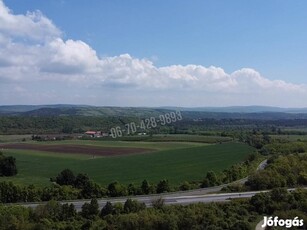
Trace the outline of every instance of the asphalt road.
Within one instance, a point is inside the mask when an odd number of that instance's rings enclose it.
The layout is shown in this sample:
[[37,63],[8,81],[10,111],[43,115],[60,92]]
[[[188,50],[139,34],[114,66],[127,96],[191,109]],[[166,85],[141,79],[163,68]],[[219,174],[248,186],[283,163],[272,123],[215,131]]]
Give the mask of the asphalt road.
[[[263,192],[268,192],[266,191],[254,191],[256,192],[233,193],[214,194],[198,195],[185,195],[175,196],[171,195],[151,196],[139,196],[131,197],[132,199],[137,200],[144,203],[147,207],[151,207],[154,200],[161,198],[164,200],[164,205],[172,205],[176,204],[185,205],[195,203],[221,202],[225,202],[231,199],[240,198],[248,198],[253,196],[258,193]],[[108,201],[112,203],[120,203],[124,204],[128,197],[122,197],[124,198],[119,198],[99,199],[98,202],[100,210]],[[89,200],[79,200],[75,201],[65,201],[60,203],[64,204],[66,203],[75,205],[76,210],[80,211],[84,203],[89,202]],[[26,203],[22,204],[18,204],[25,207],[29,207],[34,208],[43,203]]]
[[[226,202],[232,199],[245,198],[249,198],[259,193],[269,192],[271,190],[264,190],[260,191],[255,191],[235,193],[224,193],[216,194],[194,195],[183,195],[177,196],[171,195],[151,196],[153,195],[147,196],[135,196],[130,198],[144,203],[148,207],[152,207],[152,202],[160,198],[164,200],[164,205],[184,205],[196,203],[222,202]],[[108,201],[112,203],[120,203],[124,204],[129,197],[121,197],[123,198],[118,198],[98,199],[99,209],[103,208]],[[91,202],[88,200],[78,200],[74,201],[69,201],[59,202],[62,204],[69,203],[67,204],[72,204],[75,206],[76,210],[81,211],[82,205],[87,202]],[[22,204],[18,204],[25,207],[29,207],[34,208],[43,203],[26,203]],[[288,191],[292,191],[296,189],[288,189]],[[303,188],[307,190],[307,187]]]

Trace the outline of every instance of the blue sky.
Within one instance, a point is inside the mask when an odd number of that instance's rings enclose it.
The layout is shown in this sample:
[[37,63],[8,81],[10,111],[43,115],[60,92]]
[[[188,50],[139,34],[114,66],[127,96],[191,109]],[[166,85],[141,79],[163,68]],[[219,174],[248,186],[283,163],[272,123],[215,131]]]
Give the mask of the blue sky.
[[[114,0],[110,1],[48,0],[41,1],[37,0],[4,0],[4,7],[10,10],[8,17],[22,15],[28,19],[27,12],[41,11],[42,16],[32,19],[33,27],[29,23],[22,26],[32,28],[40,37],[35,39],[20,28],[20,34],[9,32],[10,21],[3,17],[3,22],[8,24],[1,32],[13,42],[23,44],[25,51],[38,44],[45,48],[44,52],[57,55],[47,56],[45,62],[52,63],[47,70],[36,73],[43,77],[35,80],[36,86],[31,85],[23,78],[28,73],[15,73],[18,77],[13,81],[7,76],[8,70],[0,72],[0,76],[6,87],[14,87],[21,93],[42,95],[41,100],[36,99],[31,101],[30,96],[4,98],[0,99],[0,103],[6,104],[17,103],[27,104],[48,103],[76,103],[80,101],[87,104],[108,105],[156,106],[161,105],[202,106],[248,105],[257,104],[291,107],[305,107],[307,66],[307,19],[306,14],[307,2],[302,0],[292,1],[245,1],[241,0],[231,1],[210,1],[198,0],[192,1],[158,0],[152,1],[130,0],[124,1]],[[42,17],[48,19],[52,25],[45,26],[40,21]],[[40,61],[33,70],[46,69]],[[104,92],[105,98],[95,96],[98,92]],[[88,48],[78,49],[81,41]],[[15,55],[20,58],[26,55],[9,51]],[[77,59],[85,54],[86,60]],[[60,56],[61,63],[54,60]],[[62,81],[53,80],[51,75]],[[84,82],[81,86],[74,82]],[[22,66],[15,64],[14,69]],[[11,30],[16,29],[12,23]],[[117,69],[118,65],[125,67]],[[70,61],[77,60],[76,64]],[[73,49],[81,51],[76,53]],[[124,103],[121,96],[125,97]]]

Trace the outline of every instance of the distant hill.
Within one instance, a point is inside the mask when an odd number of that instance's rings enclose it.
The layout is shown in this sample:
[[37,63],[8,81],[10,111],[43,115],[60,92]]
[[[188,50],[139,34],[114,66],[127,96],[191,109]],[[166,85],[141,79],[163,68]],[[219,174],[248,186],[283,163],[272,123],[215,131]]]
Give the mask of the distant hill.
[[262,106],[231,106],[227,107],[178,107],[163,107],[161,108],[170,109],[178,109],[182,111],[191,111],[208,112],[229,113],[260,113],[267,112],[288,113],[307,113],[307,108],[282,108],[278,107]]
[[28,112],[46,108],[52,109],[69,108],[76,108],[89,107],[86,105],[80,105],[60,104],[57,104],[53,105],[10,105],[0,106],[0,114],[15,114]]
[[65,105],[59,104],[57,105],[22,105],[0,106],[0,116],[92,116],[115,117],[123,116],[136,117],[143,117],[158,116],[164,113],[175,110],[180,110],[187,118],[194,119],[212,118],[213,119],[265,119],[269,120],[274,119],[307,119],[307,108],[284,108],[260,106],[242,106],[220,107],[200,107],[196,108],[174,107],[160,107],[156,108],[148,107],[115,107],[103,106],[105,107],[82,105]]
[[15,116],[134,116],[132,117],[139,116],[143,116],[160,115],[162,111],[166,112],[171,110],[159,108],[127,107],[100,107],[84,105],[13,105],[11,106],[0,106],[0,115]]

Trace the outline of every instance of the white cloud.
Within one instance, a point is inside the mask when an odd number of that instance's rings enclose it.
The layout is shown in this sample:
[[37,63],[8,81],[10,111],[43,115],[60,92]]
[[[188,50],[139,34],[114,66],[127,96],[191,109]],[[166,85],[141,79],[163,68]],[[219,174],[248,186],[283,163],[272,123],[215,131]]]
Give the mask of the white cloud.
[[39,11],[29,12],[24,15],[16,15],[0,1],[0,89],[3,95],[0,99],[0,103],[25,103],[32,104],[32,101],[42,101],[46,103],[77,103],[119,105],[141,105],[156,106],[160,105],[209,106],[248,104],[257,104],[287,106],[307,106],[303,98],[307,97],[307,86],[290,83],[280,80],[271,80],[264,77],[254,69],[244,68],[228,74],[221,68],[212,66],[206,67],[199,65],[174,65],[162,67],[155,66],[153,62],[148,59],[140,59],[132,57],[128,54],[111,57],[99,57],[95,50],[83,41],[69,39],[65,41],[62,37],[62,32],[47,18]]
[[33,40],[50,39],[61,35],[61,31],[53,24],[51,20],[47,18],[39,11],[31,12],[27,12],[26,15],[14,15],[12,11],[5,6],[4,1],[0,0],[0,31],[7,35],[19,37],[25,39],[35,39]]
[[96,72],[100,62],[97,56],[95,51],[85,43],[81,41],[75,41],[71,40],[63,41],[60,37],[46,44],[46,46],[42,48],[47,55],[42,59],[41,66],[41,72],[50,72],[67,74],[86,73],[91,73]]
[[252,69],[244,68],[233,73],[232,76],[240,85],[239,85],[241,89],[250,89],[248,90],[255,89],[270,90],[274,89],[282,91],[297,91],[306,92],[306,85],[301,85],[289,83],[286,82],[281,80],[271,80],[267,79],[262,76],[256,71]]

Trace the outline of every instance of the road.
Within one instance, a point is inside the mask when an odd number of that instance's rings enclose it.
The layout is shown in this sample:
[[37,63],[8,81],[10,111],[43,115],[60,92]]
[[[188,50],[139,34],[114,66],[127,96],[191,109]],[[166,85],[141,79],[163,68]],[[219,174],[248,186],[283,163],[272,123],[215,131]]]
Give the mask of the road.
[[264,222],[264,220],[261,220],[256,226],[255,230],[263,230],[266,228],[262,228],[262,226]]
[[[222,202],[226,202],[232,199],[245,198],[249,198],[259,193],[269,192],[271,190],[264,190],[260,191],[255,191],[235,193],[224,193],[216,194],[194,195],[184,195],[176,196],[168,194],[161,195],[135,196],[130,198],[138,201],[143,203],[148,207],[152,207],[152,202],[160,198],[164,200],[164,205],[176,205],[174,204],[184,205],[196,203]],[[116,203],[120,203],[124,204],[129,197],[124,197],[120,198],[114,198],[100,199],[98,200],[99,208],[100,209],[105,206],[106,202]],[[77,200],[75,201],[64,201],[59,203],[63,204],[67,204],[66,203],[74,205],[77,211],[81,211],[82,205],[87,202],[90,202],[90,200]],[[25,203],[19,204],[25,207],[29,207],[34,208],[43,203]],[[290,191],[296,190],[293,188],[286,190]],[[307,187],[303,188],[307,190]]]
[[[195,203],[221,202],[225,202],[231,199],[240,198],[249,198],[260,192],[269,192],[267,191],[252,191],[254,192],[234,193],[211,194],[201,195],[185,195],[175,196],[171,195],[151,196],[135,196],[130,198],[137,200],[144,203],[147,207],[151,207],[154,200],[161,198],[164,200],[164,205],[169,205],[178,204],[183,205]],[[117,198],[99,199],[98,202],[100,210],[108,201],[112,203],[120,203],[124,204],[128,197],[124,197],[122,198]],[[79,200],[75,201],[65,201],[60,203],[64,204],[66,203],[74,205],[77,211],[81,210],[82,206],[85,202],[89,202],[89,200]],[[25,207],[29,207],[34,208],[42,203],[25,203],[23,204],[18,204]]]

